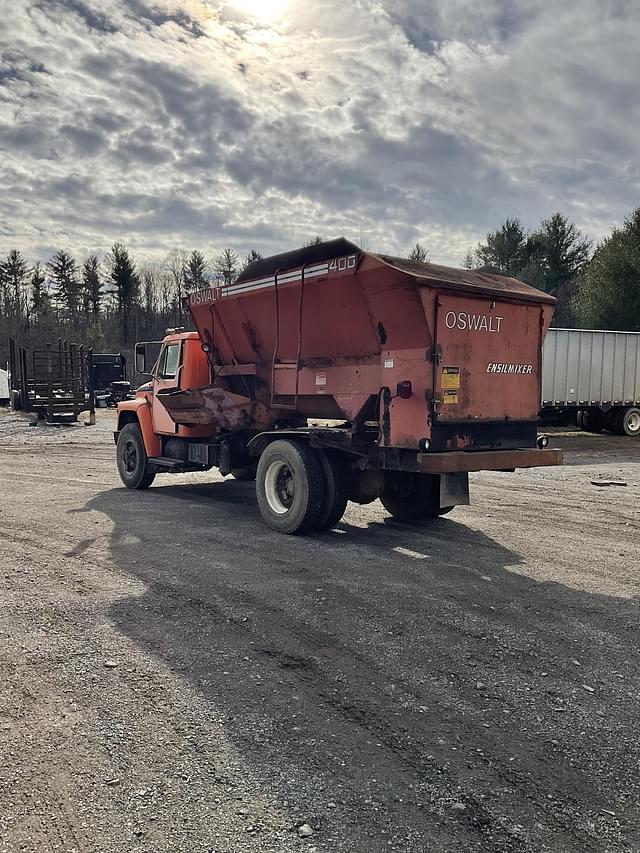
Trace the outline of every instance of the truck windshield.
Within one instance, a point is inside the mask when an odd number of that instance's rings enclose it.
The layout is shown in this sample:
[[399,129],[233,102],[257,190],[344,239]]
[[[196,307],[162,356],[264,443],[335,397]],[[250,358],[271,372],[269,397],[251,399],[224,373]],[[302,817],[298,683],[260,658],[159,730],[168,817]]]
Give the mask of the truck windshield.
[[181,345],[179,344],[171,344],[166,346],[161,356],[160,365],[158,376],[159,379],[171,379],[175,378],[179,364]]

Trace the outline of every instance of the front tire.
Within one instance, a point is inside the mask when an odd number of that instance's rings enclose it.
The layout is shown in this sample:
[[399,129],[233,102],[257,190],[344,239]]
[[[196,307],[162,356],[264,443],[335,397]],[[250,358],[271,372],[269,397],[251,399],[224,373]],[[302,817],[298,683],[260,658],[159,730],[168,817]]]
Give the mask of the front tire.
[[138,424],[130,423],[124,426],[119,435],[117,445],[117,464],[120,477],[124,485],[129,489],[141,490],[149,488],[155,478],[155,472],[150,469],[141,431]]
[[256,479],[256,492],[259,509],[266,524],[275,531],[289,535],[303,533],[317,527],[324,509],[325,493],[325,482],[320,457],[304,444],[288,440],[277,440],[270,444],[263,452],[259,460]]
[[400,474],[390,477],[384,488],[380,499],[386,510],[395,518],[401,521],[414,522],[424,519],[432,519],[449,512],[454,507],[440,507],[440,479],[439,475],[419,474]]

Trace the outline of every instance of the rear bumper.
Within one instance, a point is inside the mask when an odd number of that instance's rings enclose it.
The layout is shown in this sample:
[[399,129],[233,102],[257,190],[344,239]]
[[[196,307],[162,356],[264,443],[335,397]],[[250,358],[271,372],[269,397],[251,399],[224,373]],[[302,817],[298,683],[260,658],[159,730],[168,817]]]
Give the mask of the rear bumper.
[[421,472],[437,474],[450,473],[473,472],[486,470],[503,471],[525,468],[562,465],[563,459],[563,452],[558,449],[536,449],[466,452],[455,451],[442,453],[424,453],[418,454],[418,467]]

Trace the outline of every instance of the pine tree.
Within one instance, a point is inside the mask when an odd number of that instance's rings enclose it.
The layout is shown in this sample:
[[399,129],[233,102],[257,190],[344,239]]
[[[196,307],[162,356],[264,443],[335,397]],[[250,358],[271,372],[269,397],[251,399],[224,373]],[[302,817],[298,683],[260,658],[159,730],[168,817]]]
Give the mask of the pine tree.
[[625,222],[623,228],[616,228],[597,248],[592,260],[579,282],[574,306],[579,323],[586,328],[640,332],[640,207]]
[[525,254],[526,234],[521,222],[517,219],[508,219],[497,231],[487,234],[485,243],[479,244],[476,252],[477,256],[482,264],[495,267],[505,274],[516,277],[526,262]]
[[408,259],[414,262],[425,263],[429,261],[429,254],[425,247],[417,241],[415,245],[409,254]]
[[560,213],[556,213],[548,219],[543,221],[539,229],[532,235],[533,245],[539,247],[539,254],[543,257],[545,270],[544,289],[554,295],[560,295],[562,288],[576,281],[583,271],[589,260],[592,246],[591,241],[584,236],[576,226]]
[[28,266],[21,253],[15,249],[11,249],[3,263],[0,275],[3,286],[3,302],[7,313],[17,317],[26,316],[28,308],[25,287],[28,271]]
[[91,317],[94,322],[99,318],[102,296],[102,284],[100,276],[99,259],[94,255],[90,255],[85,262],[82,269],[82,298],[84,314],[87,318]]
[[33,320],[39,323],[46,319],[50,315],[51,307],[50,296],[46,289],[46,278],[44,269],[40,263],[36,262],[32,270],[30,279],[31,299],[31,312]]
[[230,285],[234,282],[238,275],[238,269],[239,259],[235,252],[231,249],[225,249],[221,254],[216,257],[214,264],[215,271],[218,276],[224,285]]
[[130,334],[131,318],[139,299],[140,280],[134,262],[125,246],[120,243],[115,243],[110,254],[110,272],[109,276],[113,286],[112,292],[115,296],[117,309],[120,319],[122,335],[124,343],[128,343]]
[[183,274],[185,287],[187,292],[195,291],[206,287],[207,281],[207,264],[203,254],[199,250],[194,250],[190,256],[188,261],[184,268]]
[[64,250],[59,250],[47,264],[54,291],[54,295],[59,307],[64,311],[69,319],[73,322],[77,320],[80,302],[80,285],[77,265],[73,257]]
[[255,249],[252,249],[246,254],[244,264],[242,270],[243,273],[250,265],[258,261],[263,259],[263,255]]

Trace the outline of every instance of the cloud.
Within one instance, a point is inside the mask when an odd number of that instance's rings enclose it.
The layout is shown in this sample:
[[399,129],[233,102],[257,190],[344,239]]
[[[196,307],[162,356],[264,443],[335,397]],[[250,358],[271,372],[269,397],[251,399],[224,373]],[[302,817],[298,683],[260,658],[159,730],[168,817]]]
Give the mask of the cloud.
[[284,18],[270,22],[250,19],[228,0],[0,0],[0,17],[9,22],[0,33],[0,253],[15,245],[30,253],[55,244],[78,251],[124,239],[141,258],[151,258],[176,246],[199,247],[210,253],[229,243],[240,253],[253,246],[267,253],[293,247],[313,234],[344,235],[388,251],[403,252],[418,238],[427,244],[435,260],[458,264],[467,248],[508,216],[519,216],[530,226],[560,208],[597,239],[639,202],[640,172],[636,154],[640,109],[635,93],[639,68],[640,7],[632,0],[555,5],[539,0],[433,0],[290,1]]

